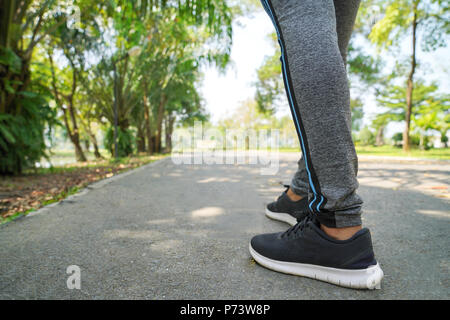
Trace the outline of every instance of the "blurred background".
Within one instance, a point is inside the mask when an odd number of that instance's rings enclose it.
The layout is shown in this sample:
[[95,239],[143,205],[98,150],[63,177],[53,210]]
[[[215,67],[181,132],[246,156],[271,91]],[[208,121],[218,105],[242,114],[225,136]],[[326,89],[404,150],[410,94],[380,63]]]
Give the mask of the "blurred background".
[[[172,132],[179,127],[190,128],[195,121],[202,121],[207,128],[228,129],[280,129],[280,151],[299,152],[298,142],[286,99],[281,75],[280,54],[272,24],[257,0],[236,1],[226,0],[159,1],[139,0],[80,1],[29,0],[24,1],[0,0],[0,172],[3,182],[0,186],[0,200],[23,186],[10,177],[32,177],[43,174],[75,172],[80,181],[86,181],[85,171],[96,177],[147,163],[172,151]],[[351,98],[353,137],[359,155],[450,159],[448,144],[450,117],[449,1],[433,0],[362,0],[350,46],[347,64],[351,89]],[[80,186],[80,182],[73,177],[62,182],[64,192],[71,192],[73,186]],[[60,194],[60,187],[43,193]]]

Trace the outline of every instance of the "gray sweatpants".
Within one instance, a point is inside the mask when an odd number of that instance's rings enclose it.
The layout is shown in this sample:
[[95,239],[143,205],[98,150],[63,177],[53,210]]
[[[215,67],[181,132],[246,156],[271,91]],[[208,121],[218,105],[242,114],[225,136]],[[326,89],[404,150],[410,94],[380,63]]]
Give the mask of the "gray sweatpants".
[[360,0],[261,0],[262,4],[273,22],[276,29],[281,50],[281,59],[284,83],[295,126],[298,134],[303,155],[299,162],[299,168],[291,183],[292,190],[299,195],[309,195],[309,209],[316,214],[319,222],[329,227],[341,227],[361,225],[362,199],[355,193],[358,187],[357,176],[358,161],[351,135],[351,115],[348,82],[345,65],[347,48],[358,9]]

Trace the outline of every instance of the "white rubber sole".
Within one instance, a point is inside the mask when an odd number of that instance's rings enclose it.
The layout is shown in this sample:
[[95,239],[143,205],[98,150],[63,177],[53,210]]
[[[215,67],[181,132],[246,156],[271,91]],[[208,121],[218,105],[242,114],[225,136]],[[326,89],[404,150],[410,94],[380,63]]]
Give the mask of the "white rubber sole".
[[255,261],[267,268],[275,271],[300,276],[307,277],[331,283],[340,286],[357,289],[381,289],[381,281],[384,274],[378,263],[377,264],[366,269],[353,270],[332,268],[315,265],[289,262],[273,260],[263,256],[255,251],[250,244],[249,247],[250,252]]
[[266,206],[265,212],[266,216],[274,220],[281,221],[289,224],[292,226],[296,224],[297,224],[297,219],[290,215],[291,214],[274,212],[270,211]]

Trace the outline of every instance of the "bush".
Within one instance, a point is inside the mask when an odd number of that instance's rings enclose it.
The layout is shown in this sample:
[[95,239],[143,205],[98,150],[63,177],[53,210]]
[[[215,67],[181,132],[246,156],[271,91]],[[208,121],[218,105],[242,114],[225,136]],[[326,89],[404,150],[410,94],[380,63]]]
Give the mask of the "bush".
[[410,137],[410,145],[413,146],[418,146],[420,145],[420,141],[421,139],[419,134],[411,134]]
[[397,144],[397,143],[401,143],[403,139],[403,134],[402,132],[398,132],[396,133],[392,136],[392,140]]
[[360,143],[360,145],[374,145],[375,141],[375,136],[371,130],[366,126],[367,127],[362,128],[360,132],[359,133],[358,140]]
[[45,129],[48,128],[50,138],[51,128],[58,123],[55,110],[49,107],[48,101],[51,95],[47,87],[38,80],[29,79],[28,70],[22,71],[22,60],[12,49],[0,47],[0,126],[0,174],[20,174],[24,170],[34,166],[42,157],[46,157],[44,135]]
[[34,167],[35,163],[40,161],[42,157],[47,157],[45,152],[46,148],[44,138],[44,131],[47,125],[52,126],[56,121],[56,116],[55,111],[50,108],[42,97],[36,94],[28,93],[28,98],[20,100],[20,114],[15,115],[11,114],[0,114],[0,174],[20,174],[24,170],[28,168]]
[[[124,130],[118,127],[117,139],[118,145],[118,154],[117,152],[118,157],[124,157],[128,156],[134,152],[135,146],[135,139],[133,133],[129,128]],[[104,145],[106,149],[110,152],[113,157],[114,155],[114,127],[109,127],[105,135]]]

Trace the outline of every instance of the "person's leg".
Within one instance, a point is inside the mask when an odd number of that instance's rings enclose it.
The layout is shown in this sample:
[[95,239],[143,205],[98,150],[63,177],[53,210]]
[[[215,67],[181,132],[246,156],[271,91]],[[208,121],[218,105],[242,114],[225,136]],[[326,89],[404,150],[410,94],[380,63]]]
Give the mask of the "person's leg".
[[[334,0],[335,13],[336,19],[336,27],[338,44],[340,52],[344,65],[346,66],[348,46],[359,7],[360,0]],[[291,181],[290,188],[288,191],[288,196],[294,201],[308,195],[309,186],[307,173],[303,157],[301,157],[298,162],[298,169]]]
[[[283,77],[291,111],[300,140],[309,187],[312,193],[308,206],[313,213],[285,232],[259,235],[251,239],[249,249],[252,256],[258,263],[276,271],[305,276],[354,288],[367,288],[371,289],[379,287],[383,273],[375,258],[369,229],[361,229],[361,212],[362,200],[356,193],[358,183],[356,178],[357,168],[357,158],[351,135],[351,120],[349,92],[345,67],[340,51],[337,38],[335,10],[333,0],[304,0],[300,1],[278,0],[262,0],[262,4],[275,25],[281,49],[281,58]],[[339,235],[330,236],[324,228],[341,231]],[[342,230],[348,232],[346,240],[336,240],[343,235]]]
[[356,193],[358,183],[356,178],[357,166],[357,158],[351,135],[351,118],[349,92],[346,71],[339,48],[337,38],[335,10],[333,0],[306,0],[298,1],[277,0],[272,2],[277,9],[272,15],[279,34],[282,51],[282,67],[288,98],[302,149],[309,185],[312,195],[309,205],[310,210],[316,214],[320,222],[327,227],[348,227],[362,225],[360,216],[362,200]]
[[[290,184],[290,188],[289,188],[291,192],[300,197],[308,197],[308,194],[310,189],[308,179],[308,175],[306,170],[305,163],[303,155],[302,155],[298,162],[298,166],[297,170],[292,179]],[[296,196],[290,196],[293,198]]]
[[[360,0],[334,0],[335,13],[336,19],[336,28],[340,53],[345,67],[346,67],[347,59],[348,47],[351,36],[356,18],[360,3]],[[360,226],[356,226],[345,228],[330,228],[322,224],[322,229],[329,235],[337,239],[348,239],[360,229]],[[347,113],[349,118],[347,121],[351,123],[351,113]],[[355,175],[357,175],[357,167],[356,165]]]
[[335,13],[336,19],[336,28],[338,40],[338,44],[340,52],[344,65],[346,65],[347,59],[348,47],[351,36],[357,15],[357,14],[361,0],[334,0]]
[[286,189],[278,198],[276,201],[267,204],[265,214],[266,212],[266,216],[272,219],[287,223],[291,225],[294,225],[305,218],[308,214],[308,196],[300,197],[294,193],[292,196],[290,186],[285,185]]

